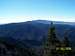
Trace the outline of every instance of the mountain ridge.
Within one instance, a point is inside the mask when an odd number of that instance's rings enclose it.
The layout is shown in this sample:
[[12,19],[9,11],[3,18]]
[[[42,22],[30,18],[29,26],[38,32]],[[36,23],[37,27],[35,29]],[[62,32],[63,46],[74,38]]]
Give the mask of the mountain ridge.
[[[11,24],[0,25],[0,37],[9,37],[9,38],[12,38],[16,40],[18,40],[21,41],[22,43],[28,43],[29,45],[34,46],[37,44],[37,45],[41,45],[43,40],[47,39],[48,31],[50,27],[50,23],[51,23],[51,21],[49,21],[47,22],[47,21],[43,21],[41,20],[39,21],[39,20],[38,21],[36,20],[35,21],[22,22],[22,23],[11,23]],[[59,39],[62,39],[63,38],[64,32],[65,30],[70,29],[70,30],[75,30],[75,26],[74,23],[73,24],[70,24],[70,23],[69,24],[67,23],[64,24],[64,22],[55,22],[55,21],[53,21],[54,24],[56,29],[56,33]],[[71,31],[71,34],[72,36],[69,37],[70,38],[70,40],[73,40],[74,41],[73,37],[74,38],[75,33],[73,32],[73,36]],[[12,41],[13,42],[13,40]],[[26,40],[28,40],[26,41]],[[69,24],[70,24],[70,25]],[[61,33],[60,32],[61,32]],[[31,43],[32,42],[32,43]],[[41,44],[40,43],[41,43]]]

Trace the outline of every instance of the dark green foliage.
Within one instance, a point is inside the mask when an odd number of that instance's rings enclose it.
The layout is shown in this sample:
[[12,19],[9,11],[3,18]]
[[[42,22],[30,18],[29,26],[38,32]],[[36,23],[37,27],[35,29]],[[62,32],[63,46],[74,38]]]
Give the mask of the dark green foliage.
[[49,29],[48,36],[47,40],[44,45],[44,52],[45,50],[44,56],[54,56],[55,55],[55,51],[56,45],[60,43],[60,42],[56,36],[55,29],[55,27],[51,21],[51,27]]
[[66,37],[65,36],[63,42],[67,48],[68,47],[70,46],[70,42],[68,38]]
[[58,38],[56,36],[55,27],[51,21],[51,27],[50,27],[48,35],[48,39],[49,43],[52,43],[50,44],[54,45],[58,42],[59,42]]
[[[61,42],[60,39],[58,39],[57,35],[56,37],[55,27],[51,21],[51,26],[48,33],[48,38],[46,42],[45,43],[47,44],[44,44],[44,52],[45,50],[44,56],[53,56],[60,55],[58,56],[66,55],[70,56],[68,54],[70,53],[71,55],[72,51],[73,50],[68,49],[70,50],[65,50],[61,48],[69,48],[67,47],[71,48],[70,42],[68,38],[69,37],[64,36],[64,38]],[[59,50],[55,50],[58,48],[59,48]]]
[[[7,55],[8,56],[12,55],[12,56],[37,56],[35,55],[34,51],[31,50],[31,48],[23,47],[18,44],[21,44],[21,42],[17,42],[16,44],[15,43],[14,44],[10,44],[7,41],[5,37],[2,38],[0,38],[0,49],[2,49],[0,50],[0,56]],[[3,50],[3,52],[1,52],[1,50]],[[7,53],[10,52],[10,54]],[[1,46],[3,46],[2,48]],[[4,47],[4,48],[3,48]]]

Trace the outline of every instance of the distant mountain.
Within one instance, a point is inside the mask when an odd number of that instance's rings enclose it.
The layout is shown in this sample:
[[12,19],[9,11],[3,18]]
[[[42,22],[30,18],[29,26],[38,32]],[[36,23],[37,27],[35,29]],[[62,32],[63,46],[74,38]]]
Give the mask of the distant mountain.
[[[19,23],[14,23],[10,24],[0,25],[0,37],[4,37],[7,38],[8,37],[14,39],[10,41],[13,43],[15,40],[22,42],[21,43],[25,44],[29,46],[37,46],[41,45],[44,40],[47,39],[48,29],[49,31],[51,21],[41,20],[34,20],[36,21],[31,21]],[[56,33],[58,37],[58,38],[62,40],[63,39],[65,30],[69,30],[68,29],[72,31],[73,32],[68,33],[71,35],[68,35],[69,39],[72,41],[74,41],[75,40],[74,35],[75,37],[75,31],[74,33],[75,27],[75,23],[73,22],[74,23],[64,22],[59,22],[53,21],[54,24],[56,28]]]

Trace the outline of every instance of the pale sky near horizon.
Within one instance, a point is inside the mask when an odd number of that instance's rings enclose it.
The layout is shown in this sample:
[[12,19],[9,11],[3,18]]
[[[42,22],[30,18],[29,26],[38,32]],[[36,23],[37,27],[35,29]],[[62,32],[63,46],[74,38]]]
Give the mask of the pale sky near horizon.
[[75,0],[0,0],[0,24],[9,23],[17,22],[21,22],[35,20],[47,20],[60,21],[71,22],[75,22]]

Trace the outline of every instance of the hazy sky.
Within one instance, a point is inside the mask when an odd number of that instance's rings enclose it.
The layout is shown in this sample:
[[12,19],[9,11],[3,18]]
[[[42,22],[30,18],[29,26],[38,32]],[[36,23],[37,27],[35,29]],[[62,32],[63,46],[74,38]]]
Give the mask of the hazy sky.
[[34,20],[40,19],[45,20],[51,20],[60,21],[64,21],[75,22],[75,0],[0,0],[0,23],[4,23],[15,22],[23,21]]

